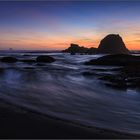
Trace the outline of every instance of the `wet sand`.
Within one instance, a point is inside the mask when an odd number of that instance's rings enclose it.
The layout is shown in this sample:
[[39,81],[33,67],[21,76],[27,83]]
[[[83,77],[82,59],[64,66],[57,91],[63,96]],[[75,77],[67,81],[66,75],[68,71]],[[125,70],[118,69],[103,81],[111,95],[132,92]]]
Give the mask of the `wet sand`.
[[125,134],[118,132],[96,128],[89,128],[68,122],[59,119],[48,117],[50,116],[45,116],[31,111],[5,103],[6,102],[1,101],[0,104],[0,138],[49,138],[55,138],[59,139],[66,138],[112,138],[140,138],[140,136]]

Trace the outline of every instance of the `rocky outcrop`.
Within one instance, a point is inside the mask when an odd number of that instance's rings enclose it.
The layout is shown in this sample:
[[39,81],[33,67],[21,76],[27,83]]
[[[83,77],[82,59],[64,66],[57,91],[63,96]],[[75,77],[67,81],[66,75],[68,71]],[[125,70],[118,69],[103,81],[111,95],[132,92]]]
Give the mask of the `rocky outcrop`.
[[97,53],[104,54],[128,54],[130,53],[128,49],[126,47],[121,37],[117,34],[111,34],[107,35],[104,39],[102,39],[97,50]]
[[105,65],[120,66],[125,66],[132,65],[132,66],[136,65],[140,65],[140,56],[129,55],[125,54],[117,54],[115,55],[108,55],[101,57],[97,59],[93,59],[85,63],[87,65]]
[[55,61],[56,60],[52,57],[47,55],[41,55],[43,56],[39,56],[36,58],[36,62],[40,62],[51,63]]
[[[140,72],[139,74],[140,69],[140,65],[137,64],[140,63],[140,56],[138,59],[139,59],[136,63],[137,56],[136,58],[135,56],[135,62],[130,64],[128,63],[124,65],[124,64],[120,67],[121,66],[117,67],[100,67],[97,69],[94,68],[92,69],[87,70],[82,73],[84,77],[96,78],[104,85],[105,85],[110,88],[121,90],[134,89],[140,90]],[[100,64],[103,63],[104,66],[104,64],[103,62],[99,62]],[[112,61],[111,63],[113,64]],[[97,63],[96,64],[97,66]]]
[[97,48],[92,47],[90,48],[85,52],[88,54],[96,54],[97,50]]
[[130,54],[130,52],[126,47],[122,39],[119,35],[120,34],[110,34],[108,35],[103,39],[101,41],[98,48],[94,48],[92,47],[90,48],[82,47],[77,44],[71,44],[69,48],[64,50],[63,51],[63,52],[67,52],[73,54],[79,53],[86,54]]
[[[100,76],[100,78],[99,79],[104,81],[104,83],[107,87],[108,86],[112,88],[115,88],[120,90],[135,89],[140,89],[140,75],[139,70],[140,72],[140,66],[125,66],[114,70],[116,72],[113,74],[107,74]],[[113,71],[113,69],[111,70]]]
[[88,49],[89,48],[82,47],[77,44],[71,44],[69,48],[63,51],[63,52],[67,52],[72,54],[79,53],[85,53]]
[[88,48],[81,46],[77,45],[79,44],[71,44],[69,48],[62,51],[64,52],[71,53],[73,55],[77,53],[84,54],[95,54],[97,49],[98,48],[92,48],[94,47]]
[[1,60],[0,58],[1,62],[10,63],[14,63],[18,61],[15,57],[9,57],[11,56],[7,57],[2,57]]

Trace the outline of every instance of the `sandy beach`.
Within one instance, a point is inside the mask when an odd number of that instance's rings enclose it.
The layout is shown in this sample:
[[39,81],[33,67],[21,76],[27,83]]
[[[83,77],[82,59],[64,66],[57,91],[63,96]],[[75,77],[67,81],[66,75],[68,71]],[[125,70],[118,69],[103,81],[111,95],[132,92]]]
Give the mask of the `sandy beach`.
[[0,138],[27,138],[55,138],[59,139],[66,138],[66,139],[73,138],[139,138],[139,136],[127,134],[125,134],[118,132],[96,128],[89,128],[61,120],[40,114],[35,113],[28,110],[23,110],[25,109],[21,108],[5,103],[1,101],[0,106],[0,132]]

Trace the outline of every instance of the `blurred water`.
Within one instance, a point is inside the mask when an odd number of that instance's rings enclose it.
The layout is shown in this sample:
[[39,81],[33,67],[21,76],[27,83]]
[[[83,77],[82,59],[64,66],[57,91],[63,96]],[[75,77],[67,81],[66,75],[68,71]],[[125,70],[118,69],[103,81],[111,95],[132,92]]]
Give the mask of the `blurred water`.
[[[110,89],[106,87],[95,77],[88,78],[83,76],[82,72],[95,68],[100,68],[96,66],[86,66],[82,63],[91,59],[101,57],[98,55],[73,55],[58,53],[48,53],[52,56],[58,60],[51,64],[45,64],[41,65],[18,62],[15,64],[10,64],[0,63],[0,98],[14,104],[29,108],[42,113],[58,117],[62,119],[68,120],[82,124],[90,126],[94,126],[132,133],[136,133],[140,134],[140,92],[130,89],[126,91],[121,91]],[[34,59],[38,54],[34,54],[24,55],[20,53],[11,54],[21,59],[26,57],[27,58]],[[109,69],[113,67],[99,67],[103,69]]]

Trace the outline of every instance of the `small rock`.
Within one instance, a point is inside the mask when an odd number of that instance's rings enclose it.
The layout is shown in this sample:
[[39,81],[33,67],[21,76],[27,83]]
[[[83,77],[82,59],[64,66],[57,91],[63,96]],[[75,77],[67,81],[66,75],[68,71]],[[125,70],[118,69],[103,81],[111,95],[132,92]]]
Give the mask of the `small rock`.
[[2,59],[1,57],[1,62],[12,63],[14,63],[18,61],[15,57],[3,57]]
[[38,56],[36,59],[37,62],[41,62],[50,63],[54,62],[56,60],[52,57],[47,55],[41,55],[43,56]]

